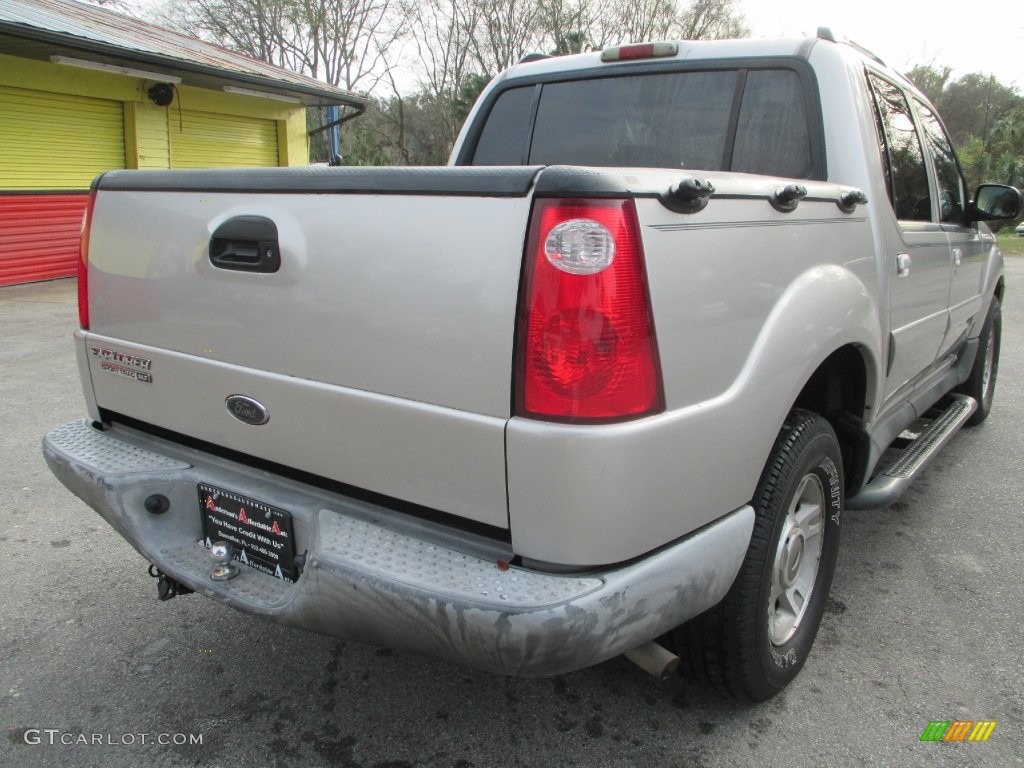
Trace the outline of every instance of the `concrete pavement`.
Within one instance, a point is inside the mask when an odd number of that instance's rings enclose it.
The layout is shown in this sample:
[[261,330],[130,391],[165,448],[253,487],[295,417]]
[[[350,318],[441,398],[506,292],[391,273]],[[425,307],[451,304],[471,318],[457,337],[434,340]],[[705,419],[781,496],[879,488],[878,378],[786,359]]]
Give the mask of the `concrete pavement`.
[[[944,766],[1024,764],[1024,662],[1022,651],[1024,466],[1019,425],[1024,423],[1024,306],[1014,289],[1024,282],[1024,258],[1008,262],[1002,362],[993,414],[985,426],[960,433],[906,497],[889,511],[848,512],[832,598],[812,656],[794,686],[764,705],[741,707],[677,678],[657,684],[621,658],[569,676],[538,680],[506,679],[389,651],[339,642],[272,625],[193,595],[160,604],[143,560],[93,512],[66,491],[48,472],[38,448],[45,431],[84,414],[70,338],[77,321],[73,280],[0,289],[0,401],[4,405],[0,450],[0,725],[0,765],[37,766],[431,766],[450,768],[506,766]],[[981,744],[923,744],[918,739],[930,720],[997,720],[991,739]]]

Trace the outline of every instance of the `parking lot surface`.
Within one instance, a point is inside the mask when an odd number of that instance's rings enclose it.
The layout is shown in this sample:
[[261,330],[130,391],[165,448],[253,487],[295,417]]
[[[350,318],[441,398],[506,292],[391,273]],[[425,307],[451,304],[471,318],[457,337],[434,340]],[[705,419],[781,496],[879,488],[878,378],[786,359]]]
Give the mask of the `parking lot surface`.
[[[548,679],[510,679],[275,626],[193,595],[160,603],[142,557],[52,477],[40,456],[39,441],[48,429],[85,415],[70,338],[77,323],[74,280],[0,288],[0,401],[4,408],[0,448],[0,725],[0,766],[361,766],[365,768],[545,766],[1024,766],[1024,556],[1024,459],[1020,437],[1024,414],[1024,304],[1015,288],[1024,283],[1024,257],[1008,258],[1002,358],[993,414],[982,427],[961,432],[907,495],[889,510],[847,512],[838,569],[829,606],[812,655],[797,682],[774,700],[758,706],[738,706],[678,677],[659,684],[622,658],[574,674]],[[932,720],[997,721],[985,743],[922,743],[919,737]]]

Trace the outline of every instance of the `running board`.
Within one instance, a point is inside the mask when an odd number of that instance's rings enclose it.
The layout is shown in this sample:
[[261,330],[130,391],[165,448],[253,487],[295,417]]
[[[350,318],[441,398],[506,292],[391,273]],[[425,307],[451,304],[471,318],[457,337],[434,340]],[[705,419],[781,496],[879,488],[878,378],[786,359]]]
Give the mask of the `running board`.
[[878,474],[856,495],[846,500],[846,508],[855,510],[874,509],[888,506],[899,498],[971,416],[977,408],[977,402],[967,395],[952,395],[952,400],[945,411],[932,420],[925,430],[909,443],[896,461]]

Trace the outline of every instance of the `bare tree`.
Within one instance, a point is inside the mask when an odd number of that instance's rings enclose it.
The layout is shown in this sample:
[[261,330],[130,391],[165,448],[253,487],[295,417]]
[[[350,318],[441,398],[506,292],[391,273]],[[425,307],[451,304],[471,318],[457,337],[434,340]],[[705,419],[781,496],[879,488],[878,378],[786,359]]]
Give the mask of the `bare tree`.
[[611,16],[610,22],[618,32],[618,42],[636,42],[663,39],[674,37],[679,24],[680,12],[675,0],[620,0],[610,8]]
[[369,92],[385,76],[389,66],[388,53],[402,34],[404,23],[398,11],[398,5],[390,0],[301,0],[295,4],[293,26],[306,32],[302,37],[304,45],[302,56],[305,70],[312,76],[351,89],[359,85]]
[[469,0],[478,6],[478,18],[474,33],[470,39],[471,55],[482,73],[492,76],[516,63],[529,49],[536,39],[538,28],[538,6],[536,0]]
[[411,22],[412,35],[417,54],[417,74],[423,105],[434,114],[441,126],[445,139],[450,142],[454,141],[460,126],[456,116],[455,103],[461,94],[469,76],[475,74],[474,61],[471,55],[472,39],[476,32],[482,13],[481,5],[471,0],[426,0],[422,2],[411,1],[406,9]]
[[682,39],[693,40],[733,38],[748,34],[749,30],[735,6],[735,0],[692,0],[679,16],[679,34]]
[[554,55],[572,54],[605,47],[618,39],[614,23],[610,23],[612,16],[613,0],[538,0],[538,27],[544,48]]
[[395,0],[172,0],[162,19],[165,24],[267,62],[349,89],[371,90],[382,79],[389,64],[388,52],[403,32],[403,17]]
[[161,23],[201,39],[207,40],[266,62],[295,71],[302,71],[301,62],[294,58],[293,51],[297,44],[293,38],[291,21],[288,17],[289,0],[170,0],[158,19]]
[[737,37],[747,32],[742,17],[737,9],[735,0],[692,0],[684,5],[674,0],[538,0],[538,25],[543,40],[555,54],[575,53],[622,43],[675,38],[693,40]]
[[614,5],[613,18],[618,28],[622,41],[634,42],[652,40],[675,39],[692,40],[715,39],[740,36],[747,31],[734,0],[692,0],[681,7],[676,0],[621,0]]

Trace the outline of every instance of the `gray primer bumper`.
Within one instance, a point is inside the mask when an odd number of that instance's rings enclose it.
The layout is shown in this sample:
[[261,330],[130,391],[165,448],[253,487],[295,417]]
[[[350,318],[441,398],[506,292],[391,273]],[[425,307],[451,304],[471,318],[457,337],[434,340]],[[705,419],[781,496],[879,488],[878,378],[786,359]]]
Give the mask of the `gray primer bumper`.
[[[626,565],[578,574],[553,574],[513,567],[501,571],[494,556],[459,534],[436,525],[412,521],[385,509],[205,454],[119,426],[103,433],[82,419],[54,430],[43,441],[43,455],[54,474],[162,571],[200,593],[238,609],[282,623],[354,641],[399,648],[500,673],[529,676],[559,674],[595,664],[647,642],[719,602],[729,589],[746,551],[753,524],[753,509],[745,506],[684,539]],[[228,583],[210,580],[211,563],[203,544],[196,486],[200,481],[278,506],[293,513],[297,552],[307,551],[306,567],[297,583],[284,582],[249,568]],[[145,512],[144,498],[159,493],[171,500],[170,509],[160,516]]]

